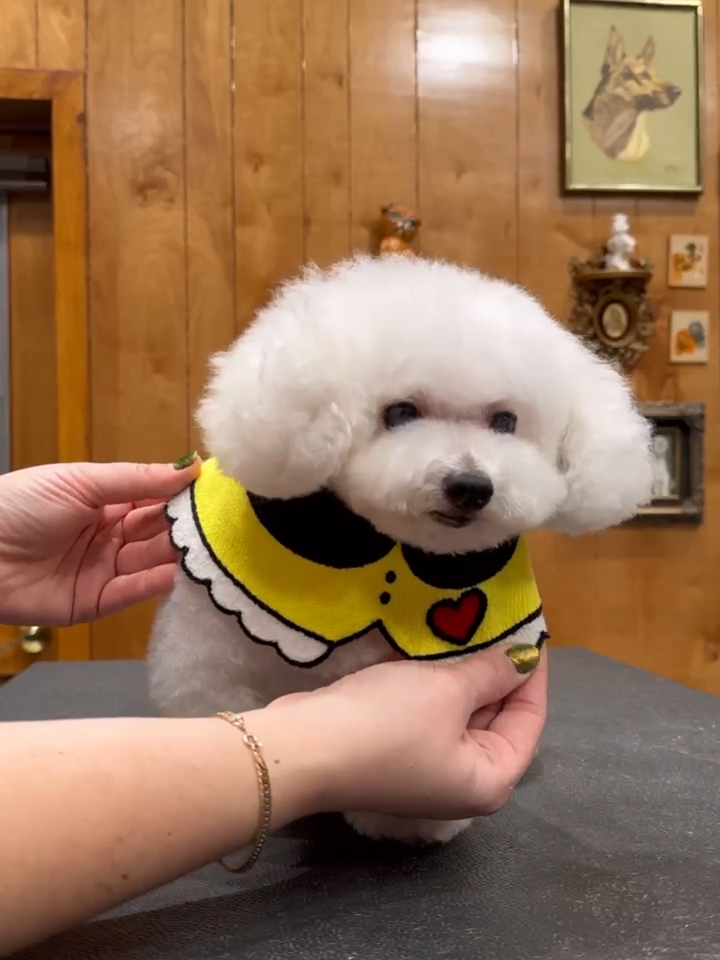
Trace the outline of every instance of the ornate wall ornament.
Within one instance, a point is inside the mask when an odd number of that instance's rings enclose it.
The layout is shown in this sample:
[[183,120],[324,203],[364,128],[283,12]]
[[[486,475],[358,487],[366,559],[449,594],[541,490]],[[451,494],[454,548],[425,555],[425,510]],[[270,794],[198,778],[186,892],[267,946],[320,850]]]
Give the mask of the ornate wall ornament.
[[583,260],[575,258],[570,261],[570,272],[573,282],[573,307],[570,321],[571,329],[585,340],[592,350],[626,373],[632,370],[647,347],[654,332],[655,310],[647,295],[647,289],[652,276],[651,263],[646,260],[633,259],[629,268],[621,270],[606,269],[606,256]]

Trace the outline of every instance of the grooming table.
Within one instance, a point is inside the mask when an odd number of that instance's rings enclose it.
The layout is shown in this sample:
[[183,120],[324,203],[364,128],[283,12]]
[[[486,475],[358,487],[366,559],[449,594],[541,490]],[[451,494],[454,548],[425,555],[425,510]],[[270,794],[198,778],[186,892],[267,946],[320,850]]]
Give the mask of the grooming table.
[[[551,650],[551,714],[538,758],[506,808],[445,847],[419,852],[357,838],[338,817],[313,818],[274,838],[251,875],[236,878],[215,864],[21,955],[26,960],[384,960],[715,960],[720,957],[720,701],[581,650]],[[0,720],[151,715],[141,661],[37,664],[0,690]]]

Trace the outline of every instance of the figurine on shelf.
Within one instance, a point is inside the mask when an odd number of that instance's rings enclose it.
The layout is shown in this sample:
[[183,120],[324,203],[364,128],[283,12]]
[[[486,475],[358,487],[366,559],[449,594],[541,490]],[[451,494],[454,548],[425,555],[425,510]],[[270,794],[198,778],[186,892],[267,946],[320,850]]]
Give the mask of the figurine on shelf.
[[612,221],[612,233],[606,245],[605,268],[609,270],[620,271],[628,271],[633,269],[633,265],[630,259],[630,255],[635,250],[636,242],[629,232],[629,220],[625,214],[620,213],[613,216]]
[[381,207],[381,217],[378,223],[379,247],[380,256],[396,253],[413,256],[411,244],[416,235],[421,222],[411,208],[401,203],[393,202]]

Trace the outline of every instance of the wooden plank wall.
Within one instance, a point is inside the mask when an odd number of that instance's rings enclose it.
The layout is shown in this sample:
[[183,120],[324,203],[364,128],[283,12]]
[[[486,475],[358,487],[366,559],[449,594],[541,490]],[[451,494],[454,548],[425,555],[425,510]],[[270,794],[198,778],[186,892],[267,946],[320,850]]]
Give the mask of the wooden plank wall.
[[[718,694],[720,690],[720,598],[715,584],[720,546],[720,414],[718,187],[717,0],[706,0],[706,190],[698,201],[648,199],[625,202],[559,197],[557,0],[392,0],[143,0],[3,0],[0,66],[87,70],[93,452],[96,458],[172,459],[196,445],[190,414],[204,378],[206,358],[246,325],[271,284],[310,258],[326,264],[368,243],[368,227],[382,202],[398,197],[418,205],[423,217],[422,252],[452,258],[527,285],[561,318],[569,312],[567,260],[593,252],[606,235],[611,212],[628,211],[642,252],[664,265],[668,233],[706,232],[712,239],[711,282],[706,291],[668,291],[661,269],[652,289],[661,307],[658,336],[637,378],[638,394],[646,399],[703,400],[707,403],[707,522],[701,530],[619,531],[578,540],[536,536],[535,555],[556,643],[579,643]],[[707,367],[681,368],[667,365],[668,315],[674,304],[711,310],[714,354]],[[150,608],[107,620],[93,628],[95,657],[142,656]]]

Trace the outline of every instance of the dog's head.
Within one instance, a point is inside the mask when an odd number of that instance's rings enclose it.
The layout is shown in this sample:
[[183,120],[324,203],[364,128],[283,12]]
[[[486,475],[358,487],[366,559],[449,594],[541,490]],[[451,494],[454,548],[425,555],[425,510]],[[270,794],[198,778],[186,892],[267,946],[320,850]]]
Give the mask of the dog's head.
[[642,49],[636,57],[627,54],[623,35],[613,26],[609,33],[605,56],[602,68],[602,80],[597,92],[605,91],[632,104],[636,112],[653,111],[670,107],[682,93],[679,87],[660,78],[654,67],[656,52],[656,44],[653,37],[648,37]]
[[519,288],[452,265],[399,257],[357,258],[325,272],[311,270],[284,287],[233,347],[213,359],[213,375],[197,415],[210,453],[218,457],[221,468],[256,495],[295,499],[327,486],[386,535],[435,552],[463,552],[490,547],[529,528],[549,524],[573,532],[603,528],[629,518],[650,496],[651,478],[648,423],[637,413],[625,381],[546,314],[539,304]]

